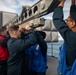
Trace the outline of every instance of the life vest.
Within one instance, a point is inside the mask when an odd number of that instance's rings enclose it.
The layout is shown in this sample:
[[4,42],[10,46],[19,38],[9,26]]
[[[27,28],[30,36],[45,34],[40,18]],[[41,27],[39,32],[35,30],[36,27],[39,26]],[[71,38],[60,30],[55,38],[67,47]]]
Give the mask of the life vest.
[[38,72],[45,72],[46,71],[47,63],[47,56],[45,57],[42,55],[40,46],[37,44],[33,46],[32,46],[26,50],[27,54],[29,54],[29,64],[30,70],[32,70]]
[[[7,60],[9,56],[9,52],[7,47],[5,48],[3,48],[0,44],[0,60]],[[1,40],[6,37],[0,36],[0,40]]]
[[58,75],[76,75],[76,59],[74,62],[72,68],[71,66],[67,66],[66,61],[66,44],[64,43],[60,48],[59,58],[58,62],[58,66],[57,71],[58,71]]

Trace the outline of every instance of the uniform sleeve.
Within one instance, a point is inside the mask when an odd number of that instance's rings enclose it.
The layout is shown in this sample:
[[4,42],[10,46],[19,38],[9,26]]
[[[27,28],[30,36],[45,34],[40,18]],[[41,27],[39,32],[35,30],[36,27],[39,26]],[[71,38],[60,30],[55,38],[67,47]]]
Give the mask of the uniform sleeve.
[[74,5],[73,4],[70,8],[70,14],[76,12],[76,6]]
[[[76,33],[71,30],[67,25],[63,19],[64,15],[63,17],[63,7],[60,6],[56,8],[53,15],[53,21],[55,26],[65,41],[69,44],[71,44],[71,42],[75,42],[76,34]],[[72,39],[73,39],[73,40],[72,41]]]
[[7,46],[7,42],[9,38],[4,38],[0,40],[0,45],[4,48],[8,47]]
[[29,33],[29,37],[26,39],[22,39],[18,40],[20,50],[26,50],[24,49],[28,48],[37,43],[37,38],[35,32],[32,30],[30,30]]
[[71,31],[68,27],[63,19],[64,15],[63,17],[63,7],[60,6],[56,8],[53,15],[53,21],[55,26],[60,33],[63,38],[65,39],[65,36],[68,35],[69,32]]

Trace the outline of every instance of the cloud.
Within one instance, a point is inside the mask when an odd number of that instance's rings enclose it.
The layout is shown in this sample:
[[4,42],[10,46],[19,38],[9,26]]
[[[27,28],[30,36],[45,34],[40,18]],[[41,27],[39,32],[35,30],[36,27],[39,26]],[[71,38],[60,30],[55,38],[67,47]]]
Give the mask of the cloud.
[[12,12],[16,13],[16,10],[12,9],[8,7],[5,6],[7,5],[5,5],[3,0],[0,0],[0,11],[3,11]]
[[12,9],[16,9],[20,7],[18,2],[15,0],[4,0],[4,4],[8,7]]
[[27,5],[31,6],[38,1],[40,0],[0,0],[0,11],[4,11],[16,13],[20,14],[22,7],[23,6]]

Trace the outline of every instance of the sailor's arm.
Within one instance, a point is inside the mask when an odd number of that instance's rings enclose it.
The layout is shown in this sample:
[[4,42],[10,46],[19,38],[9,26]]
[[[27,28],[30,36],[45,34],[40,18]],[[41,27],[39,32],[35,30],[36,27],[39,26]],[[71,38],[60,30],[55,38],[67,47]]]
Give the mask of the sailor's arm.
[[63,14],[63,9],[65,0],[62,0],[62,1],[54,11],[53,17],[53,21],[55,26],[65,40],[65,37],[67,40],[68,38],[69,37],[66,38],[66,37],[68,34],[70,30],[63,19],[64,15]]
[[71,0],[71,5],[75,5],[75,0]]
[[62,0],[60,4],[58,6],[64,7],[64,4],[65,0]]
[[72,13],[76,13],[76,7],[75,2],[76,0],[71,0],[71,4],[70,11],[70,15]]
[[29,37],[24,39],[18,40],[19,46],[19,48],[21,51],[26,49],[37,43],[37,38],[34,30],[32,29],[31,28],[28,24],[25,28],[27,30],[28,30]]

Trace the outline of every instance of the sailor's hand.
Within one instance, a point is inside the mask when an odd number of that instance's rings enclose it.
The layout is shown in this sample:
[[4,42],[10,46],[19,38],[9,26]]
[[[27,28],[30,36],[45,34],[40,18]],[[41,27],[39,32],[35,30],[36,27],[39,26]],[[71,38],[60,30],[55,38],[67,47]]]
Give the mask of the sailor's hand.
[[71,5],[75,5],[75,2],[76,0],[71,0]]
[[25,28],[26,30],[30,30],[32,28],[28,25],[26,25]]
[[61,0],[61,3],[57,6],[61,6],[64,7],[64,4],[66,0]]
[[22,33],[23,29],[20,25],[19,27],[19,31],[21,31]]

